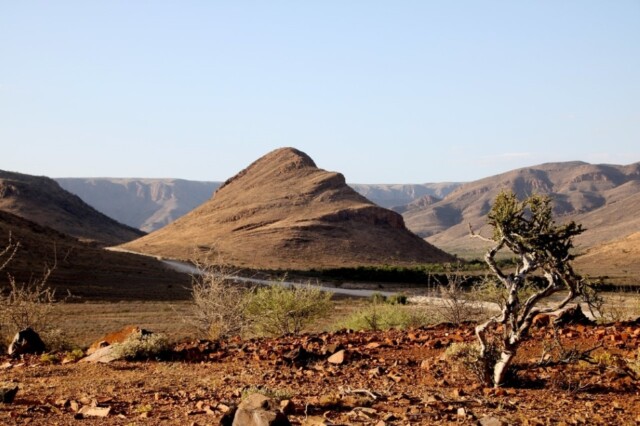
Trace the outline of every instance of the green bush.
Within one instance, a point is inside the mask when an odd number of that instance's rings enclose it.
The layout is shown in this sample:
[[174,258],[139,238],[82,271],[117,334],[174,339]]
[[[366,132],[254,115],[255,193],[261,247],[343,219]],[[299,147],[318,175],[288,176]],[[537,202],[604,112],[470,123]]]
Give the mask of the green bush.
[[[487,373],[486,361],[481,358],[481,351],[479,345],[475,343],[452,343],[445,351],[444,355],[446,361],[455,367],[462,366],[464,370],[471,373],[480,381],[484,381]],[[491,349],[491,356],[492,360],[497,357],[497,351]]]
[[387,297],[381,293],[377,292],[375,292],[370,295],[369,300],[371,303],[378,304],[386,303],[387,301]]
[[405,294],[399,293],[395,293],[387,298],[387,303],[394,305],[406,305],[408,302],[408,298]]
[[317,319],[327,314],[332,308],[331,294],[311,285],[288,287],[275,283],[274,284],[256,289],[248,298],[245,314],[254,331],[261,335],[269,335],[298,334],[307,326]]
[[166,352],[170,349],[168,338],[164,334],[158,333],[151,333],[145,334],[141,333],[131,334],[124,342],[113,345],[113,354],[116,359],[137,360],[141,360],[161,357]]
[[432,323],[431,318],[423,311],[412,306],[408,306],[397,304],[372,304],[355,312],[342,321],[338,322],[335,326],[336,329],[369,330],[384,330],[394,328],[402,329],[422,326]]

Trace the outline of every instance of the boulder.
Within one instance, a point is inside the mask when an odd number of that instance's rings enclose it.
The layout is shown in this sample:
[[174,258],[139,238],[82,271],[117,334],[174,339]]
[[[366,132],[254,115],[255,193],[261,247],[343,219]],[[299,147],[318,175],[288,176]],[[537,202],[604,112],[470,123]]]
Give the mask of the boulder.
[[291,424],[285,414],[280,411],[276,402],[270,398],[258,393],[250,394],[244,401],[242,401],[239,405],[235,413],[232,425],[235,426],[288,426]]
[[139,334],[143,335],[150,334],[150,331],[144,330],[137,326],[129,325],[120,330],[116,332],[110,333],[106,335],[100,339],[91,344],[87,351],[87,355],[91,355],[99,349],[111,345],[115,343],[121,343],[125,341],[128,337],[135,334]]
[[340,350],[332,355],[328,358],[328,362],[330,363],[339,365],[345,363],[347,359],[347,354],[345,350]]
[[46,348],[44,343],[36,331],[30,328],[26,328],[26,329],[19,331],[14,337],[7,351],[8,355],[15,357],[26,354],[36,354],[45,352]]
[[17,385],[11,383],[9,384],[0,384],[0,402],[8,404],[12,403],[17,393],[19,388]]

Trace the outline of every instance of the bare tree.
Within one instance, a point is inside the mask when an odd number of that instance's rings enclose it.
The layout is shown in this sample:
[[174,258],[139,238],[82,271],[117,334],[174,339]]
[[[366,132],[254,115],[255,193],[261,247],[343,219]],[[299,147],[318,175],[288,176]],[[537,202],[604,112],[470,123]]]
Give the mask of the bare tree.
[[[492,208],[488,215],[488,222],[493,228],[493,238],[485,238],[471,231],[472,236],[483,239],[492,243],[484,258],[490,269],[504,287],[507,293],[506,302],[502,308],[501,313],[476,327],[476,334],[480,344],[480,358],[484,363],[486,381],[497,387],[502,385],[522,339],[526,337],[535,314],[552,312],[562,308],[582,294],[586,285],[584,280],[571,267],[573,238],[583,232],[582,226],[572,222],[562,225],[556,225],[552,217],[551,198],[540,195],[533,195],[520,202],[513,192],[503,192],[498,195]],[[527,277],[535,272],[540,272],[546,280],[546,286],[538,289],[525,300],[520,300],[520,291],[525,286]],[[502,270],[496,262],[496,255],[505,248],[515,255],[517,260],[515,271],[508,273]],[[489,331],[498,336],[498,356],[494,357],[495,352],[487,340]],[[564,290],[567,294],[559,302],[549,303],[549,296]],[[549,305],[545,307],[540,306],[543,301]],[[498,325],[502,329],[500,334]]]
[[247,301],[247,291],[245,287],[234,281],[234,274],[231,270],[220,263],[211,265],[196,263],[199,273],[194,275],[192,281],[193,316],[189,320],[203,336],[214,339],[227,337],[241,334],[249,324],[245,312]]

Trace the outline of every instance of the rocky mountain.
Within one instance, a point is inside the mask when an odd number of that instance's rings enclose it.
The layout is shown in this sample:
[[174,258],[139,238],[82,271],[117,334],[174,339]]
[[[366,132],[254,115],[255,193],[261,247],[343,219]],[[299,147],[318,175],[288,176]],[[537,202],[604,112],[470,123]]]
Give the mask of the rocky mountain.
[[640,229],[640,216],[635,213],[640,206],[640,162],[626,166],[606,165],[594,165],[582,162],[566,162],[562,163],[550,163],[516,170],[461,185],[440,201],[433,203],[415,203],[406,207],[403,215],[409,228],[436,246],[461,255],[477,255],[484,244],[477,240],[469,239],[469,223],[477,230],[486,232],[486,216],[497,194],[504,189],[513,191],[521,197],[534,193],[548,194],[553,198],[555,214],[559,221],[577,220],[589,230],[577,239],[577,245],[583,249],[624,237]]
[[342,174],[320,170],[309,156],[292,148],[282,148],[267,154],[224,183],[207,202],[171,224],[142,238],[123,245],[123,249],[182,259],[191,259],[209,255],[219,255],[225,261],[237,266],[276,269],[284,268],[299,269],[364,265],[405,264],[450,261],[452,257],[427,243],[407,230],[401,215],[377,206],[348,186]]
[[76,196],[61,188],[57,182],[49,178],[4,171],[0,171],[0,210],[8,212],[36,223],[83,240],[92,241],[105,245],[114,245],[129,241],[144,235],[142,231],[125,225],[99,212]]
[[[47,282],[55,288],[59,297],[64,297],[69,290],[73,297],[82,300],[153,300],[166,299],[171,300],[188,298],[189,292],[185,288],[189,283],[189,277],[166,268],[162,263],[154,258],[132,254],[107,251],[93,243],[82,242],[75,238],[4,211],[0,211],[0,252],[7,246],[10,240],[19,245],[15,256],[0,274],[0,289],[8,284],[8,273],[15,277],[18,283],[36,280],[42,277],[45,266],[52,267],[53,271]],[[0,265],[4,264],[6,257],[0,258]]]
[[56,178],[62,188],[77,195],[87,203],[106,215],[130,226],[149,232],[156,230],[172,222],[195,208],[210,198],[215,190],[220,186],[220,182],[191,181],[179,179],[148,179],[126,178]]

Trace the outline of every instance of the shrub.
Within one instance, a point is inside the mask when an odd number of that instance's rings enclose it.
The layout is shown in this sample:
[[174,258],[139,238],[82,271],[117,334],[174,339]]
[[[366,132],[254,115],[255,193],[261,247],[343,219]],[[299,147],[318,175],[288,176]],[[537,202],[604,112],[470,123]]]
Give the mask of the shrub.
[[387,297],[381,293],[377,292],[375,292],[370,295],[369,300],[371,303],[378,304],[386,303],[387,301]]
[[[48,280],[56,265],[54,260],[52,268],[45,264],[42,275],[38,278],[32,278],[29,282],[20,283],[9,273],[8,278],[8,287],[0,293],[0,328],[3,332],[4,341],[11,340],[18,331],[28,328],[32,329],[38,333],[47,346],[54,350],[68,348],[62,332],[54,326],[54,318],[52,314],[53,306],[56,302],[55,291],[48,284]],[[14,257],[20,247],[20,243],[13,243],[10,238],[7,246],[0,251],[0,272],[4,269]]]
[[334,328],[338,329],[367,330],[384,330],[392,328],[402,329],[422,326],[433,322],[423,311],[411,306],[407,306],[396,304],[378,304],[374,303],[356,311],[345,319],[337,323]]
[[464,292],[463,285],[468,278],[458,273],[451,273],[446,275],[447,283],[441,283],[437,290],[440,297],[439,303],[433,307],[439,314],[443,321],[455,324],[457,324],[474,319],[482,314],[483,310],[480,304],[471,299],[476,297],[468,292]]
[[387,298],[387,303],[394,305],[397,304],[402,305],[406,305],[408,302],[408,298],[405,294],[399,293],[395,293]]
[[60,362],[60,358],[56,355],[51,353],[45,353],[40,356],[40,362],[44,364],[56,364]]
[[[487,368],[486,367],[487,361],[481,355],[481,349],[478,344],[470,343],[457,342],[452,344],[444,351],[445,360],[455,367],[462,366],[465,371],[471,373],[480,381],[485,381]],[[488,352],[490,360],[489,362],[495,362],[499,354],[496,348],[492,346],[490,351]]]
[[199,265],[200,273],[194,276],[192,284],[193,316],[189,321],[193,324],[202,336],[213,339],[242,334],[248,325],[245,313],[247,298],[246,289],[233,281],[231,273],[223,267],[217,266],[206,267]]
[[317,319],[327,314],[332,308],[331,294],[309,284],[300,286],[286,287],[278,283],[256,289],[248,298],[246,306],[246,316],[251,323],[253,330],[259,334],[274,335],[291,334],[298,334],[308,325]]
[[75,362],[81,359],[85,356],[84,350],[77,348],[74,349],[66,352],[64,356],[64,360],[71,362]]
[[136,333],[129,336],[123,343],[114,344],[113,353],[115,359],[137,360],[141,360],[161,357],[166,352],[169,350],[169,343],[166,335],[159,333]]

